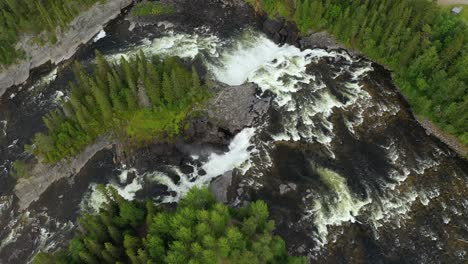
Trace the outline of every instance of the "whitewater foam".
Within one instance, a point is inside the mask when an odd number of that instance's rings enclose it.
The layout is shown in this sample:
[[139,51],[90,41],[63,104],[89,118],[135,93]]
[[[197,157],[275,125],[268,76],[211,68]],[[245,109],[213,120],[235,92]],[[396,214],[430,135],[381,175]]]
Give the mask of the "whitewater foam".
[[[130,169],[126,170],[123,170],[118,177],[121,184],[114,182],[105,185],[110,186],[116,189],[119,194],[126,200],[131,200],[135,199],[136,192],[137,192],[143,188],[143,175],[138,175],[135,169]],[[86,211],[99,212],[100,207],[107,201],[105,196],[98,189],[98,184],[94,183],[90,185],[90,191],[85,196],[80,205],[81,210]],[[126,184],[128,177],[128,173],[135,173],[135,176],[131,183]]]
[[140,52],[142,52],[147,56],[157,55],[163,57],[177,56],[183,58],[193,59],[200,53],[205,54],[209,57],[217,57],[217,48],[220,46],[221,42],[219,38],[213,35],[207,33],[205,34],[199,33],[190,34],[175,33],[172,31],[168,31],[166,35],[159,38],[155,38],[151,40],[147,38],[145,39],[138,45],[122,51],[105,56],[109,61],[118,62],[121,57],[128,58],[136,55]]
[[306,211],[307,215],[306,218],[313,217],[313,222],[317,228],[318,244],[322,246],[327,243],[328,227],[331,226],[339,226],[345,222],[349,222],[354,223],[362,208],[372,201],[369,199],[361,199],[355,196],[348,187],[345,179],[334,171],[324,168],[317,167],[316,171],[323,183],[329,188],[329,192],[326,193],[315,199],[311,209]]
[[[250,157],[252,153],[256,152],[255,148],[251,148],[251,140],[255,133],[255,128],[245,128],[235,136],[229,146],[229,150],[225,153],[221,154],[213,153],[208,157],[207,161],[200,166],[194,166],[194,172],[189,174],[184,174],[176,167],[171,167],[172,172],[179,176],[179,180],[176,184],[169,175],[163,172],[156,171],[148,175],[151,179],[167,186],[168,191],[175,193],[175,195],[162,197],[162,202],[176,202],[181,198],[185,196],[191,188],[207,186],[214,178],[222,175],[237,168],[243,175],[250,166]],[[198,169],[202,169],[207,173],[202,176],[197,175]]]
[[106,32],[105,30],[101,30],[93,39],[93,42],[97,42],[99,40],[105,37],[106,37]]

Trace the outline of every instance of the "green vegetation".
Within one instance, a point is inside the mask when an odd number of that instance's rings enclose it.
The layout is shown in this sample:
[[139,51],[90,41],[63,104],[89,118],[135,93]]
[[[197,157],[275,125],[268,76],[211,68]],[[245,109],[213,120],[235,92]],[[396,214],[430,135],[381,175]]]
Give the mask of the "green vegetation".
[[441,8],[445,9],[450,12],[454,7],[464,7],[459,15],[460,16],[463,18],[466,23],[468,23],[468,5],[463,5],[457,4],[459,5],[447,5],[441,6]]
[[161,15],[164,14],[171,14],[175,12],[175,8],[167,4],[156,2],[144,2],[137,4],[132,10],[132,14],[136,16]]
[[79,220],[80,226],[78,234],[69,244],[68,249],[51,254],[45,253],[40,253],[34,258],[33,264],[76,263],[121,263],[144,264],[148,263],[193,264],[216,264],[221,263],[244,264],[276,263],[281,264],[306,263],[303,258],[288,257],[284,241],[280,237],[271,235],[274,228],[274,222],[268,220],[269,216],[267,205],[263,202],[259,201],[251,203],[247,208],[233,209],[215,201],[208,189],[192,189],[185,198],[181,200],[175,212],[162,211],[149,200],[145,203],[125,200],[112,188],[105,189],[101,185],[100,190],[107,196],[108,203],[103,206],[98,215],[86,215]]
[[31,169],[29,165],[23,161],[17,160],[13,162],[12,167],[12,171],[11,175],[16,178],[28,178],[30,174],[29,173],[30,169]]
[[183,122],[197,105],[205,100],[209,94],[205,86],[201,84],[198,74],[194,69],[186,70],[177,58],[169,58],[163,61],[156,57],[149,59],[145,57],[143,53],[128,60],[122,58],[119,64],[110,64],[97,52],[97,64],[92,75],[87,74],[81,65],[76,64],[74,69],[76,82],[70,83],[71,91],[70,100],[64,104],[62,109],[52,111],[43,118],[48,130],[48,135],[40,133],[36,134],[33,141],[34,145],[32,152],[46,162],[54,162],[77,154],[100,136],[106,134],[111,134],[123,142],[129,144],[140,144],[154,140],[163,141],[168,141],[180,134],[183,127]]
[[0,0],[0,67],[12,64],[24,55],[23,51],[16,49],[15,45],[23,34],[28,34],[35,37],[35,41],[39,43],[45,43],[49,41],[53,43],[57,41],[56,34],[57,30],[66,30],[68,24],[81,12],[88,9],[97,2],[102,2],[106,0],[44,0],[40,1],[24,0]]
[[[362,52],[372,59],[390,68],[397,83],[417,114],[427,117],[447,132],[456,136],[466,145],[468,141],[468,34],[467,25],[460,16],[453,15],[449,12],[426,0],[382,0],[378,1],[360,0],[353,1],[345,0],[246,0],[252,4],[259,5],[271,16],[282,16],[296,22],[301,31],[305,33],[309,30],[326,30],[334,35],[343,43]],[[281,10],[291,10],[287,15]]]

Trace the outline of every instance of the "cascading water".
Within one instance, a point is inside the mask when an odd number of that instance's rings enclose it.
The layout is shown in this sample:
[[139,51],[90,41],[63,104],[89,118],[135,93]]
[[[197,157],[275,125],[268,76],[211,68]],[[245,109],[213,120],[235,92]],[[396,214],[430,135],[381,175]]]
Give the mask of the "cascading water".
[[[145,186],[164,185],[165,189],[156,199],[161,202],[177,202],[191,187],[206,186],[215,178],[229,171],[238,170],[242,176],[238,187],[243,189],[232,203],[238,206],[251,198],[243,195],[248,193],[271,202],[270,207],[279,224],[278,232],[284,235],[292,251],[325,261],[331,261],[321,254],[325,252],[340,252],[340,240],[353,237],[352,243],[358,243],[356,236],[348,235],[357,225],[373,235],[368,240],[390,250],[392,254],[398,254],[397,246],[405,253],[416,247],[405,234],[426,236],[429,242],[420,242],[431,250],[445,251],[451,242],[439,242],[458,233],[450,229],[434,229],[433,225],[424,226],[413,223],[441,211],[437,219],[446,227],[459,224],[461,229],[468,231],[463,215],[468,215],[468,201],[463,199],[468,180],[461,161],[451,161],[452,153],[429,138],[412,120],[396,91],[389,88],[369,61],[351,56],[345,51],[339,50],[310,49],[302,50],[290,45],[279,46],[263,35],[253,30],[247,30],[232,39],[222,39],[212,34],[205,28],[198,28],[194,34],[179,33],[174,29],[157,38],[148,36],[136,44],[102,53],[109,59],[116,61],[122,56],[127,57],[141,52],[162,56],[178,56],[188,59],[201,58],[213,78],[230,85],[238,85],[248,81],[257,84],[263,92],[274,94],[274,102],[265,121],[254,128],[245,128],[234,137],[226,152],[192,156],[192,160],[186,162],[193,172],[188,173],[176,166],[166,166],[161,170],[147,172],[127,170],[98,183],[112,184],[126,199],[134,199]],[[40,237],[35,243],[34,250],[57,247],[54,239],[74,228],[71,222],[52,219],[48,222],[47,214],[31,216],[26,213],[22,218],[30,220],[10,222],[11,234],[0,233],[3,240],[0,247],[8,247],[16,242],[11,238],[37,228],[43,223],[56,222],[55,226],[44,231],[40,228],[32,232]],[[96,191],[97,182],[82,188],[88,191],[81,203],[82,210],[98,210],[103,197]],[[466,260],[467,251],[453,245],[455,258],[461,261]],[[53,71],[40,85],[52,83],[57,76],[57,72]],[[47,102],[67,95],[63,90],[64,94],[50,93]],[[448,169],[446,182],[438,180],[443,169]],[[7,121],[0,121],[0,134],[3,126],[6,134]],[[417,261],[431,258],[422,255]]]
[[[203,159],[201,165],[189,164],[193,169],[193,173],[188,174],[183,172],[178,168],[174,166],[168,166],[168,170],[173,174],[177,175],[179,179],[176,181],[164,171],[155,171],[147,173],[138,174],[135,169],[123,170],[119,177],[119,182],[109,183],[108,186],[112,186],[117,190],[120,195],[126,199],[131,200],[135,199],[135,193],[141,189],[143,184],[150,184],[155,183],[165,185],[168,192],[174,195],[161,195],[161,197],[155,197],[160,202],[167,203],[176,202],[182,197],[186,195],[191,188],[198,187],[206,187],[214,178],[234,169],[239,169],[243,171],[249,170],[250,162],[250,155],[257,151],[252,147],[250,142],[255,133],[255,128],[246,128],[237,134],[233,139],[229,146],[229,150],[223,154],[212,153],[206,157],[195,157],[194,160]],[[97,185],[94,184],[90,187],[91,191],[85,198],[82,203],[82,208],[86,210],[91,210],[97,212],[101,204],[105,201],[105,197],[96,189]],[[136,177],[126,186],[128,172],[137,173]],[[200,170],[204,171],[203,175],[200,175]]]
[[[256,83],[264,92],[269,91],[275,95],[273,107],[278,120],[268,120],[257,128],[245,129],[234,138],[226,154],[212,154],[200,165],[187,164],[195,168],[193,173],[184,173],[177,167],[169,168],[170,174],[177,174],[178,180],[162,171],[156,171],[137,176],[132,183],[148,184],[152,181],[165,185],[170,195],[163,195],[159,200],[163,202],[175,202],[191,188],[197,186],[205,186],[214,178],[234,169],[240,169],[245,176],[239,186],[258,190],[265,184],[263,180],[277,161],[272,161],[271,154],[280,142],[297,142],[313,146],[331,160],[340,161],[335,152],[340,152],[339,136],[343,131],[335,131],[337,121],[333,118],[340,113],[343,117],[342,125],[353,138],[358,139],[363,135],[357,132],[367,119],[395,116],[400,112],[400,106],[388,100],[373,98],[368,90],[362,84],[373,70],[370,62],[352,57],[344,51],[329,51],[318,49],[302,51],[291,45],[279,46],[261,34],[247,30],[236,39],[223,41],[207,32],[190,35],[171,32],[165,36],[151,40],[144,40],[143,44],[122,53],[107,55],[111,58],[134,55],[141,50],[147,54],[166,56],[176,55],[191,59],[201,55],[213,78],[230,85],[238,85],[248,82]],[[345,172],[337,172],[332,168],[317,163],[313,156],[305,158],[313,169],[309,177],[315,177],[322,187],[318,188],[307,184],[307,191],[302,200],[304,216],[295,223],[314,227],[309,235],[315,243],[313,256],[317,257],[323,248],[331,241],[336,241],[342,232],[341,226],[363,221],[371,225],[378,240],[379,231],[385,223],[391,223],[397,228],[401,228],[418,197],[425,206],[438,196],[438,190],[417,190],[404,184],[409,175],[419,175],[438,166],[437,157],[445,154],[438,150],[416,157],[405,152],[404,148],[394,143],[399,140],[390,137],[378,147],[385,157],[388,171],[372,180],[361,178],[354,180],[366,191],[358,193],[348,185],[350,181]],[[254,135],[267,133],[271,139],[263,142]],[[202,168],[207,174],[202,177],[196,173]],[[372,189],[372,185],[379,186],[379,191]],[[385,91],[390,96],[396,96],[393,92]],[[445,223],[451,217],[445,216]],[[256,146],[248,151],[251,144]],[[375,129],[382,124],[374,124]],[[127,187],[119,187],[120,192]]]
[[[369,83],[368,73],[375,71],[369,61],[353,58],[344,51],[328,51],[320,49],[302,51],[290,45],[278,46],[264,36],[248,30],[232,42],[216,42],[217,51],[203,54],[209,69],[216,79],[230,85],[238,85],[247,81],[256,83],[264,91],[269,91],[275,94],[274,110],[278,113],[273,124],[264,124],[257,128],[257,134],[266,132],[272,139],[264,143],[253,137],[258,152],[252,154],[252,169],[248,171],[240,186],[249,186],[257,190],[264,185],[261,175],[266,175],[275,162],[284,162],[279,160],[261,163],[260,154],[269,156],[279,142],[300,142],[314,146],[318,151],[322,151],[336,164],[344,160],[334,153],[344,156],[340,148],[341,134],[346,133],[357,141],[363,136],[362,127],[366,120],[378,120],[382,118],[397,117],[400,112],[400,106],[385,97],[372,96],[370,88],[364,87],[364,83]],[[314,173],[324,188],[318,188],[308,185],[308,192],[314,195],[307,195],[302,199],[305,216],[297,224],[314,225],[316,230],[309,234],[318,246],[325,246],[331,237],[334,242],[342,231],[337,231],[331,236],[329,232],[347,223],[360,222],[370,223],[378,240],[380,230],[384,224],[388,223],[399,229],[405,222],[417,200],[426,205],[438,196],[439,191],[424,187],[418,189],[405,182],[409,176],[423,175],[427,170],[436,170],[440,163],[436,159],[443,159],[447,154],[437,148],[417,154],[407,152],[407,147],[400,144],[395,147],[394,142],[400,140],[388,135],[383,140],[390,143],[373,144],[382,157],[381,175],[372,173],[374,178],[368,180],[365,173],[352,181],[365,191],[356,193],[354,189],[348,186],[350,179],[342,169],[337,173],[333,169],[317,165],[310,178]],[[386,125],[379,122],[367,121],[367,125],[373,129],[381,129]],[[382,89],[381,93],[389,97],[397,97],[396,91],[390,91],[379,84]],[[338,115],[342,116],[342,126],[334,119]],[[348,132],[341,130],[335,132],[337,126],[346,128]],[[316,162],[313,157],[306,157],[307,162]],[[170,184],[170,189],[176,190],[181,187]],[[197,50],[205,50],[200,46]]]

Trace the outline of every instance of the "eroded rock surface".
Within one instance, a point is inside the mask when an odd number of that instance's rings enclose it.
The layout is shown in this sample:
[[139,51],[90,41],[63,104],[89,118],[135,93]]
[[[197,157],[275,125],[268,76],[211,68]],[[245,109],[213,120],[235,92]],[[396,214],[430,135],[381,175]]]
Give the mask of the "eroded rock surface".
[[109,0],[103,4],[99,3],[80,15],[71,23],[68,31],[58,34],[58,42],[55,44],[48,44],[41,46],[35,44],[31,44],[30,36],[22,39],[17,45],[18,48],[24,50],[26,55],[25,59],[5,69],[0,71],[0,97],[10,86],[22,84],[28,79],[31,70],[44,64],[50,61],[53,64],[57,64],[73,56],[80,45],[84,44],[91,40],[98,32],[102,30],[104,25],[119,15],[123,9],[131,4],[133,0]]
[[108,148],[111,148],[112,144],[109,140],[102,138],[97,140],[97,142],[89,146],[80,154],[69,162],[60,162],[56,164],[49,164],[38,162],[33,167],[28,178],[19,179],[15,187],[14,191],[19,200],[18,203],[20,211],[28,208],[31,203],[39,199],[43,192],[53,183],[60,179],[73,176],[78,173],[95,154],[101,150]]

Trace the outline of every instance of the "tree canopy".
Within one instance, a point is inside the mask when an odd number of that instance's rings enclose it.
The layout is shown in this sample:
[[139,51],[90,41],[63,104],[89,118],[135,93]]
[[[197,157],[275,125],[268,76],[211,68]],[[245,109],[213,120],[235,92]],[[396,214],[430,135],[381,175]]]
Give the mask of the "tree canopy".
[[74,0],[0,0],[0,67],[10,65],[23,56],[23,51],[19,50],[15,47],[20,38],[24,34],[28,34],[34,37],[37,43],[53,42],[57,41],[56,34],[58,30],[65,30],[70,22],[80,13],[88,9],[97,2],[104,2],[107,0],[82,0],[78,1]]
[[280,237],[273,235],[274,223],[270,220],[267,205],[261,201],[252,202],[246,208],[234,209],[217,202],[207,189],[193,189],[179,203],[175,211],[163,210],[150,201],[142,202],[124,200],[114,189],[101,186],[101,190],[107,198],[107,203],[103,206],[98,214],[88,214],[79,219],[79,231],[69,244],[68,248],[54,253],[40,253],[34,258],[33,264],[76,263],[85,263],[89,264],[102,263],[117,263],[148,264],[152,263],[185,264],[216,264],[223,263],[242,264],[259,264],[263,263],[294,264],[305,263],[305,259],[288,256],[285,243]]
[[124,143],[133,144],[143,143],[155,140],[168,141],[182,132],[183,122],[194,107],[209,96],[206,87],[202,85],[195,69],[186,69],[178,58],[174,57],[162,60],[157,57],[147,58],[142,52],[129,60],[122,57],[119,63],[108,63],[101,54],[97,52],[95,70],[89,75],[79,63],[74,66],[75,82],[70,83],[71,92],[69,100],[64,103],[61,109],[53,110],[43,118],[44,122],[48,129],[48,134],[39,133],[34,136],[32,152],[46,162],[54,162],[77,154],[101,135],[106,134],[116,137]]

